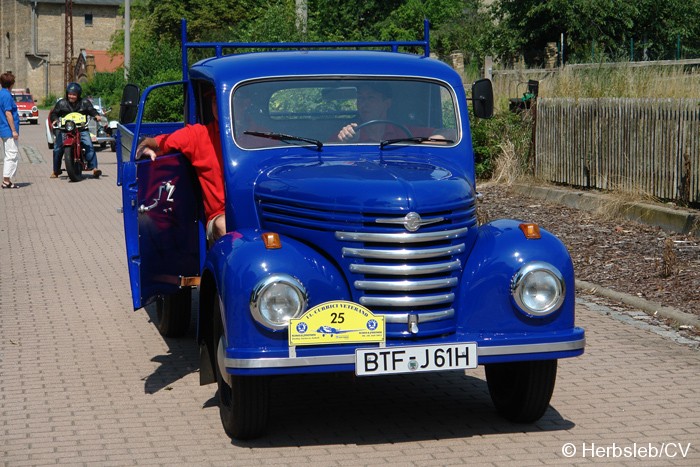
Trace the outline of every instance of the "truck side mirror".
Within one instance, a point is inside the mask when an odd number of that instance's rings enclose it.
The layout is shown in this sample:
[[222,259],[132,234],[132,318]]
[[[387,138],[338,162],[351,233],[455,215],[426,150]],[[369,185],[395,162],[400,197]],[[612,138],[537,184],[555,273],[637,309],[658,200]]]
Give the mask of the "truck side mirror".
[[124,88],[120,105],[119,122],[123,124],[133,123],[135,121],[138,111],[138,104],[140,97],[140,91],[137,85],[131,84],[127,84]]
[[474,116],[481,118],[491,118],[493,115],[493,90],[491,81],[488,79],[480,79],[473,83],[472,88],[472,97]]

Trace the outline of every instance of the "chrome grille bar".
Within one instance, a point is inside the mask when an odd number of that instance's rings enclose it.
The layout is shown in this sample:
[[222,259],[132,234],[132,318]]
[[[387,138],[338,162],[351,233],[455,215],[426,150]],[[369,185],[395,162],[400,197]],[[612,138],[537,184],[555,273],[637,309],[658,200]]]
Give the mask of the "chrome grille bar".
[[430,258],[449,256],[464,252],[465,248],[463,244],[444,247],[420,250],[416,249],[375,249],[353,248],[343,247],[342,253],[344,257],[352,257],[378,259],[388,259],[392,260],[401,259],[405,260]]
[[414,264],[392,265],[353,264],[350,265],[350,271],[355,273],[368,274],[403,275],[404,276],[441,273],[448,272],[460,269],[462,263],[458,260],[436,264],[418,265]]
[[408,280],[385,281],[375,280],[358,280],[354,282],[355,288],[359,290],[388,291],[414,291],[429,290],[453,287],[458,284],[458,278],[454,277],[441,279],[416,281]]
[[355,232],[335,232],[336,239],[343,241],[372,242],[391,243],[415,243],[441,241],[457,239],[466,235],[468,231],[468,227],[445,231],[418,233],[377,233]]
[[394,296],[386,297],[364,296],[360,298],[360,304],[367,306],[412,306],[410,307],[426,306],[450,303],[454,301],[454,293],[448,293],[446,294],[442,294],[426,296]]

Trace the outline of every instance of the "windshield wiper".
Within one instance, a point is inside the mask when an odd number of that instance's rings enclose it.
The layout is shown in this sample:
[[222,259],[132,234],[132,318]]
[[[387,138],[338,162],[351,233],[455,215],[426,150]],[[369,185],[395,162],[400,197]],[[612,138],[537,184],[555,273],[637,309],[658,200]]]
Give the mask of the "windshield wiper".
[[427,142],[436,142],[440,143],[451,144],[455,142],[449,139],[428,137],[407,137],[405,138],[400,138],[394,139],[384,140],[380,142],[380,149],[392,144],[406,142],[420,143]]
[[244,131],[244,134],[258,137],[271,139],[285,142],[290,141],[297,141],[306,142],[315,145],[319,151],[323,147],[323,143],[321,141],[314,139],[291,135],[283,134],[282,133],[268,132]]

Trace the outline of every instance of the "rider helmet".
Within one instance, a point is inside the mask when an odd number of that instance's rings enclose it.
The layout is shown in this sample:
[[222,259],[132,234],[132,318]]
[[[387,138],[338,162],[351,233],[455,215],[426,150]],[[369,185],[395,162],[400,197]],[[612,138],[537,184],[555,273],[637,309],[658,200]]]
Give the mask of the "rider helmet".
[[67,85],[66,92],[66,97],[69,93],[73,93],[77,95],[78,99],[80,99],[81,98],[82,90],[81,86],[78,83],[72,82]]

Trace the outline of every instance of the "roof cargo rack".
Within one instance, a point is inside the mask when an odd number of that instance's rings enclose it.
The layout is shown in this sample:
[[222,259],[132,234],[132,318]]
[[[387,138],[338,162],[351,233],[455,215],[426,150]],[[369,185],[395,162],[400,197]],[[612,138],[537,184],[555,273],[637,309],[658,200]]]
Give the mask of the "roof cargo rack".
[[216,57],[224,57],[224,49],[293,49],[297,50],[314,49],[376,49],[388,48],[392,52],[399,52],[399,47],[416,47],[423,48],[423,57],[430,57],[429,19],[424,19],[424,39],[415,41],[362,41],[340,42],[188,42],[187,35],[186,19],[182,18],[181,24],[182,60],[183,80],[187,80],[186,72],[188,68],[187,58],[189,49],[214,48]]

